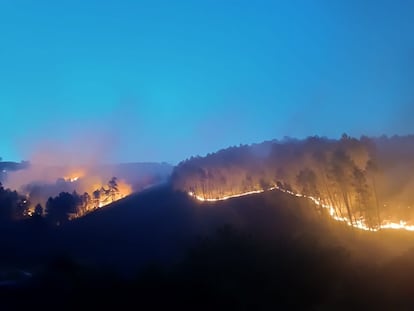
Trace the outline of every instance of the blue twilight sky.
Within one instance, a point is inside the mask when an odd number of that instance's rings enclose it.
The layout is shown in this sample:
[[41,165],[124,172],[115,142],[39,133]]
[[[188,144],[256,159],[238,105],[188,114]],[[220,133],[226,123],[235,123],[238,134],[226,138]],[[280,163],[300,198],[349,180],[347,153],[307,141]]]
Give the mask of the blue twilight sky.
[[46,150],[77,150],[78,154],[93,149],[100,150],[111,161],[166,161],[174,163],[192,155],[201,155],[229,146],[288,136],[303,137],[311,135],[338,137],[344,132],[353,135],[369,135],[414,133],[414,1],[351,0],[255,1],[196,0],[190,1],[112,1],[96,0],[42,1],[0,0],[0,155],[6,160],[30,159],[32,150],[46,145]]

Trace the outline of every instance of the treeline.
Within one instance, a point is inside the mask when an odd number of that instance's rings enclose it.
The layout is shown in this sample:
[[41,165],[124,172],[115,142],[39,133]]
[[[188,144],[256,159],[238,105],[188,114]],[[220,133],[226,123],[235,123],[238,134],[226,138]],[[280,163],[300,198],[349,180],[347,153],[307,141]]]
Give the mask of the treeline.
[[120,192],[118,186],[117,178],[113,177],[108,183],[106,187],[102,187],[93,191],[91,195],[87,192],[80,195],[75,191],[71,193],[66,192],[62,192],[55,198],[50,197],[46,203],[45,212],[46,217],[54,224],[59,225],[69,220],[80,217],[103,206],[113,202],[120,198]]
[[87,192],[79,195],[76,191],[70,192],[62,192],[57,196],[49,198],[44,206],[37,204],[33,207],[30,201],[30,195],[24,196],[15,191],[9,189],[5,189],[0,182],[0,222],[7,222],[21,220],[32,217],[35,218],[44,218],[50,223],[54,225],[60,225],[72,219],[80,217],[103,206],[115,201],[120,198],[121,194],[119,190],[117,178],[113,177],[109,181],[105,187],[103,186],[90,194]]
[[8,189],[4,188],[0,182],[0,223],[19,219],[25,214],[29,207],[29,203],[26,197],[21,195],[15,191]]
[[[414,164],[414,136],[369,138],[364,136],[357,140],[345,134],[338,140],[317,137],[311,137],[301,140],[287,138],[282,141],[275,140],[253,145],[243,145],[222,150],[203,157],[193,157],[180,163],[175,169],[172,175],[172,181],[175,189],[190,192],[207,199],[213,199],[254,190],[265,190],[276,185],[284,189],[321,199],[323,203],[334,207],[336,216],[345,217],[354,224],[363,220],[368,227],[377,228],[385,220],[412,218],[411,207],[414,202],[414,195],[400,192],[411,183],[411,177],[407,172]],[[398,180],[401,184],[397,190],[392,184]]]

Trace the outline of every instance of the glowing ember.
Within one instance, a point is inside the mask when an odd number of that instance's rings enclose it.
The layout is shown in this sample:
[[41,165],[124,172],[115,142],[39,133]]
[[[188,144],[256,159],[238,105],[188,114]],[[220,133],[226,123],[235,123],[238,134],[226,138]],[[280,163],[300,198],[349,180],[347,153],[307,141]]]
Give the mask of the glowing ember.
[[206,198],[198,195],[193,192],[188,192],[188,196],[189,195],[200,201],[205,202],[215,202],[249,195],[253,194],[262,193],[268,191],[278,190],[293,196],[306,198],[310,200],[317,205],[327,210],[331,218],[337,221],[345,223],[350,226],[354,227],[361,230],[369,231],[373,231],[375,232],[381,229],[392,229],[401,230],[414,231],[414,225],[408,225],[405,221],[401,220],[398,223],[386,220],[384,220],[378,228],[373,228],[368,226],[363,218],[355,220],[352,222],[346,217],[341,217],[336,215],[336,210],[333,206],[322,203],[320,199],[310,196],[305,195],[281,188],[277,186],[273,186],[267,190],[258,190],[235,194],[221,197],[216,199]]
[[84,171],[80,170],[76,170],[69,173],[63,179],[67,182],[75,182],[79,180],[80,178],[84,176]]

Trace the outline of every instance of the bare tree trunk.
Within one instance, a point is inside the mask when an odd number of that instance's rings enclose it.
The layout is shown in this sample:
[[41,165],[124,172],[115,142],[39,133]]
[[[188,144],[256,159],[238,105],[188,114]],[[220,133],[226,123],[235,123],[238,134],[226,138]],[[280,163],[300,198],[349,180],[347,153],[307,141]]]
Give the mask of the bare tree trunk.
[[376,205],[377,218],[378,224],[378,229],[381,229],[381,225],[380,210],[378,198],[377,193],[375,179],[375,177],[372,177],[372,182],[374,193],[374,194]]
[[326,180],[326,176],[325,173],[322,173],[323,181],[324,186],[328,195],[328,199],[330,202],[330,204],[333,208],[335,212],[336,216],[337,217],[341,217],[338,213],[337,207],[338,208],[337,204],[335,204],[335,202],[331,193],[329,189],[329,187]]
[[348,196],[346,192],[342,191],[343,197],[347,211],[349,219],[351,223],[351,227],[352,226],[354,225],[352,212],[351,211],[350,205],[348,200]]

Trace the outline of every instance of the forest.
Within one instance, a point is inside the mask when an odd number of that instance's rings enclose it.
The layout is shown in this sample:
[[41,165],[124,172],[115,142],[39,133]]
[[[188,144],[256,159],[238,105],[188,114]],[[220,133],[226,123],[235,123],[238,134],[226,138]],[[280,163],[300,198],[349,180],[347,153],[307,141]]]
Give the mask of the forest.
[[[47,200],[43,207],[39,202],[32,209],[31,198],[38,197],[39,193],[44,192],[46,188],[54,186],[49,185],[28,185],[27,188],[28,195],[23,195],[17,192],[4,188],[0,182],[0,222],[8,222],[22,220],[32,217],[37,218],[43,217],[49,222],[54,225],[60,225],[72,219],[84,216],[86,214],[100,208],[121,198],[123,195],[119,189],[117,177],[113,177],[108,181],[107,185],[95,190],[91,193],[85,192],[79,195],[76,191],[70,192],[62,191],[56,196],[50,196]],[[57,180],[55,184],[60,185],[67,182],[64,180]]]
[[363,136],[358,139],[344,134],[339,140],[315,136],[301,140],[299,139],[286,138],[280,141],[274,140],[252,145],[242,145],[221,150],[203,157],[192,157],[178,164],[172,173],[172,182],[175,189],[193,193],[205,199],[216,199],[254,190],[266,190],[274,186],[300,194],[316,198],[324,204],[334,207],[336,217],[347,218],[352,225],[363,220],[367,227],[377,229],[385,223],[392,221],[403,221],[409,223],[413,218],[414,195],[412,193],[413,179],[410,172],[414,166],[414,136],[384,136],[373,138]]

